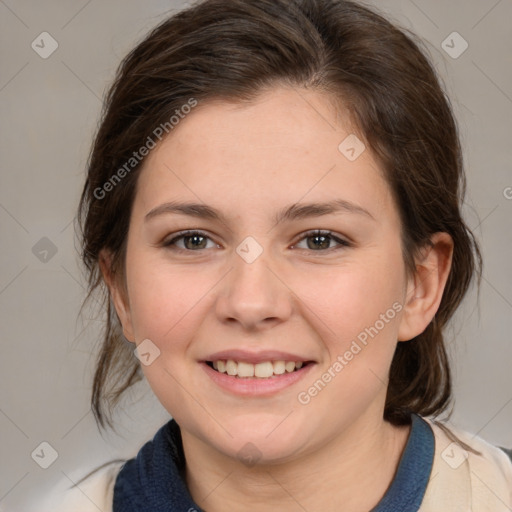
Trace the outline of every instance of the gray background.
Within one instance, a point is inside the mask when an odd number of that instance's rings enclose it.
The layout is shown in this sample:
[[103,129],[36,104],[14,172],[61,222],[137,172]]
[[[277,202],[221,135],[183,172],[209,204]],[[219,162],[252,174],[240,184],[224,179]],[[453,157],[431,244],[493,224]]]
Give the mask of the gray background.
[[[0,0],[1,75],[0,80],[1,140],[0,203],[1,254],[0,277],[0,326],[2,349],[0,364],[0,431],[1,439],[0,510],[22,510],[58,478],[78,479],[93,467],[117,457],[131,457],[168,417],[144,382],[131,392],[116,417],[118,433],[98,433],[89,406],[89,394],[99,322],[86,309],[83,321],[76,318],[84,293],[84,281],[77,257],[72,222],[83,182],[87,154],[101,109],[101,98],[121,58],[141,37],[170,11],[186,5],[181,1],[146,0],[70,1]],[[479,307],[473,289],[448,333],[455,373],[455,396],[454,423],[495,443],[512,448],[512,346],[509,339],[512,328],[512,242],[511,229],[512,199],[512,125],[512,0],[478,0],[387,0],[372,3],[393,19],[423,37],[444,80],[460,124],[467,165],[468,191],[465,215],[482,244],[485,266]],[[58,453],[58,459],[45,471],[30,456],[43,440],[50,443]],[[43,60],[31,47],[31,43],[46,30],[60,45],[52,55]],[[455,30],[470,44],[467,50],[455,60],[442,49],[442,42]],[[461,41],[448,42],[458,51]]]

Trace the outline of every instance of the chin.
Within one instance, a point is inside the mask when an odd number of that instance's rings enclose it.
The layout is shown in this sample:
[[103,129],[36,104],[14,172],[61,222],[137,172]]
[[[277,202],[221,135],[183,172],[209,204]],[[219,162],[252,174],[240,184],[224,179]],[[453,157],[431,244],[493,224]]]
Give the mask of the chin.
[[291,419],[293,413],[283,421],[284,416],[253,414],[242,415],[237,418],[233,418],[225,427],[231,436],[224,434],[221,438],[211,436],[212,430],[205,432],[207,443],[226,455],[243,463],[248,466],[283,463],[294,458],[296,454],[306,447],[310,436]]

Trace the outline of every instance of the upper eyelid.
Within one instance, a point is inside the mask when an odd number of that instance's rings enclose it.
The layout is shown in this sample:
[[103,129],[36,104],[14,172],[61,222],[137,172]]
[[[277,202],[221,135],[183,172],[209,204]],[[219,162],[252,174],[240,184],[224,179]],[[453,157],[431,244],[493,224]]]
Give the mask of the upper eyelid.
[[197,235],[202,236],[209,239],[218,245],[210,234],[204,231],[200,230],[183,230],[185,231],[178,232],[173,234],[168,237],[164,238],[162,245],[170,245],[171,243],[181,239],[188,236],[192,236]]
[[[298,235],[297,241],[292,244],[295,245],[305,239],[309,237],[316,236],[328,236],[333,240],[340,246],[352,246],[353,242],[346,237],[347,236],[339,235],[333,231],[328,230],[324,230],[312,229],[314,230],[309,230]],[[327,252],[325,251],[316,251],[319,252]]]

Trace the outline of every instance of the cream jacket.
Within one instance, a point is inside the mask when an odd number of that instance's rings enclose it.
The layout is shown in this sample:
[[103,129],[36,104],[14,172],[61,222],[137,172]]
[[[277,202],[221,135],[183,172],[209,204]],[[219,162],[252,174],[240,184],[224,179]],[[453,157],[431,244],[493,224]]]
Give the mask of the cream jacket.
[[[435,453],[431,477],[419,512],[512,512],[512,462],[503,451],[480,438],[458,429],[449,426],[451,431],[457,438],[482,454],[481,456],[465,450],[463,446],[451,439],[439,425],[425,418],[432,428],[435,436]],[[71,490],[62,491],[65,487],[69,487],[69,480],[59,485],[43,504],[38,503],[32,512],[112,512],[113,489],[116,476],[122,464],[118,462],[109,465],[100,470]]]

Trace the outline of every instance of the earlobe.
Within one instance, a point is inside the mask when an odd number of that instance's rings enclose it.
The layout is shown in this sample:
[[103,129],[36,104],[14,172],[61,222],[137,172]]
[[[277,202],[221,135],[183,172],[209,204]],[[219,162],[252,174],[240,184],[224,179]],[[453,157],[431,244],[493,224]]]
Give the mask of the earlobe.
[[99,256],[99,264],[102,275],[109,291],[110,297],[122,326],[124,337],[131,342],[135,342],[133,331],[130,308],[126,290],[119,281],[119,277],[115,275],[112,270],[112,254],[102,249]]
[[422,333],[433,319],[439,307],[450,271],[451,267],[453,251],[453,241],[450,235],[446,233],[435,233],[431,238],[431,244],[425,247],[416,261],[416,273],[409,279],[406,295],[404,301],[404,307],[398,333],[398,341],[408,341]]

